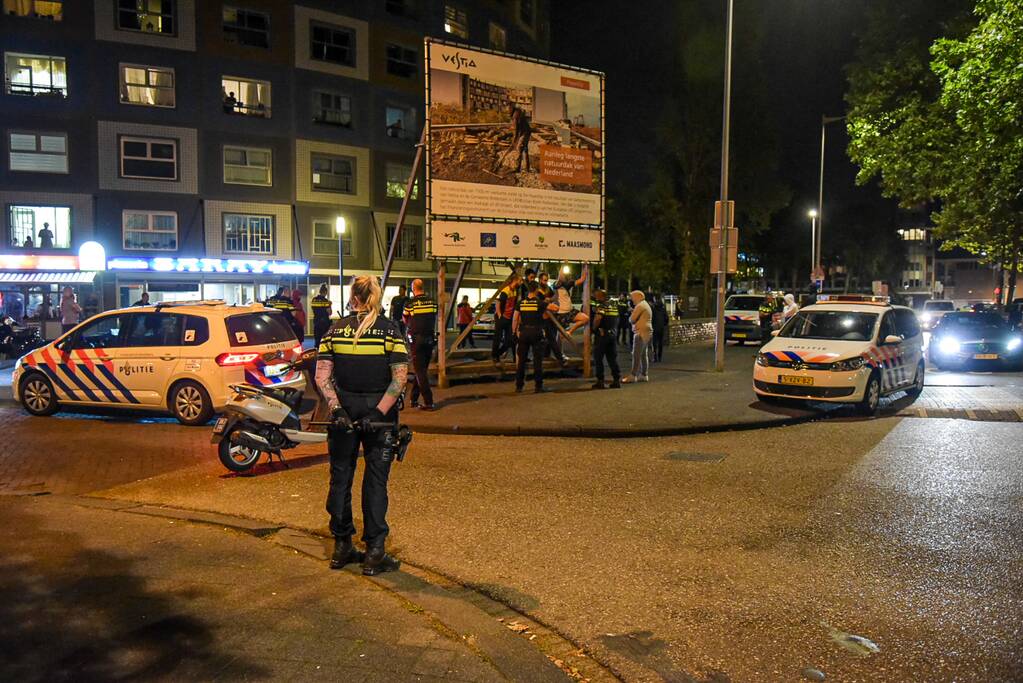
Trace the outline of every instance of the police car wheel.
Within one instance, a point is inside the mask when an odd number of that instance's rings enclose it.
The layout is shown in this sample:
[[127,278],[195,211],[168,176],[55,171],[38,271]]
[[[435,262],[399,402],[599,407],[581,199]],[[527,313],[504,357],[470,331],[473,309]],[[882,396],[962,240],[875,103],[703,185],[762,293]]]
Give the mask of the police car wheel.
[[866,385],[863,398],[857,406],[859,414],[870,416],[874,415],[878,409],[881,391],[880,380],[878,374],[872,374]]
[[26,411],[33,415],[40,416],[49,416],[57,411],[58,405],[52,384],[46,377],[38,373],[31,373],[23,379],[21,385],[21,402]]
[[169,403],[170,409],[175,418],[181,423],[188,426],[200,426],[206,424],[213,416],[213,407],[209,396],[203,387],[194,382],[186,380],[175,385],[170,392]]
[[921,394],[924,387],[925,371],[925,364],[922,360],[918,365],[913,385],[907,390],[907,393],[910,397],[915,398]]

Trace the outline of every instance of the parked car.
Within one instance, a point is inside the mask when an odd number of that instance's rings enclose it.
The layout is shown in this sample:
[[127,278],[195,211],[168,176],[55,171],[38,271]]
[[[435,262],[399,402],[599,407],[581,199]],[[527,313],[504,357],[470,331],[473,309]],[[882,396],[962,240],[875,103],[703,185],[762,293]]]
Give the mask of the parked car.
[[942,317],[949,312],[955,311],[955,305],[953,301],[949,300],[930,300],[925,302],[918,316],[922,328],[927,331],[933,328]]

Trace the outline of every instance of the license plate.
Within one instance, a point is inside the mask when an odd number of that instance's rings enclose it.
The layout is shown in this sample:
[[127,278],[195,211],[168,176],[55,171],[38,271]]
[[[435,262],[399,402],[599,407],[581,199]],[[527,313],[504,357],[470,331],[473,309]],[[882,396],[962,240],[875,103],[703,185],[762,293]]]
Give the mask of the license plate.
[[997,360],[1000,356],[997,354],[976,354],[972,357],[977,360]]
[[268,365],[264,367],[264,373],[266,377],[277,377],[285,373],[285,368],[288,366],[281,364],[276,365]]
[[779,375],[779,383],[782,384],[808,386],[812,386],[814,383],[813,377],[797,376]]
[[744,333],[733,333],[732,337],[737,338],[746,338],[748,334]]
[[226,427],[228,420],[226,417],[221,417],[216,422],[213,430],[214,434],[222,434]]

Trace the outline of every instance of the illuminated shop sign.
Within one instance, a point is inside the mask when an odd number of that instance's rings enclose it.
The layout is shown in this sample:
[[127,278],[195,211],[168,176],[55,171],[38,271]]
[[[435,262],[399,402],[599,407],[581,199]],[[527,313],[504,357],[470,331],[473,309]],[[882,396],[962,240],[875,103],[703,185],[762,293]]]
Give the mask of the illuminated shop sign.
[[308,263],[301,261],[278,261],[251,259],[185,258],[160,257],[156,258],[137,258],[126,257],[110,259],[107,263],[108,270],[121,270],[144,271],[163,273],[212,273],[278,275],[308,275]]
[[0,269],[11,270],[56,271],[67,270],[71,271],[79,269],[79,261],[77,256],[69,255],[21,254],[1,254],[0,259]]

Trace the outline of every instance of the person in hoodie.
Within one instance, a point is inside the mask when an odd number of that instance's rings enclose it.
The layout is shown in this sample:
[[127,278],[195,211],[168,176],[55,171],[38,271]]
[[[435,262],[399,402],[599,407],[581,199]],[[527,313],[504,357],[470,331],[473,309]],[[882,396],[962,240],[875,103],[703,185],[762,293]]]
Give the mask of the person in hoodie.
[[784,308],[782,314],[782,326],[799,311],[799,307],[795,300],[794,295],[790,293],[784,295]]

